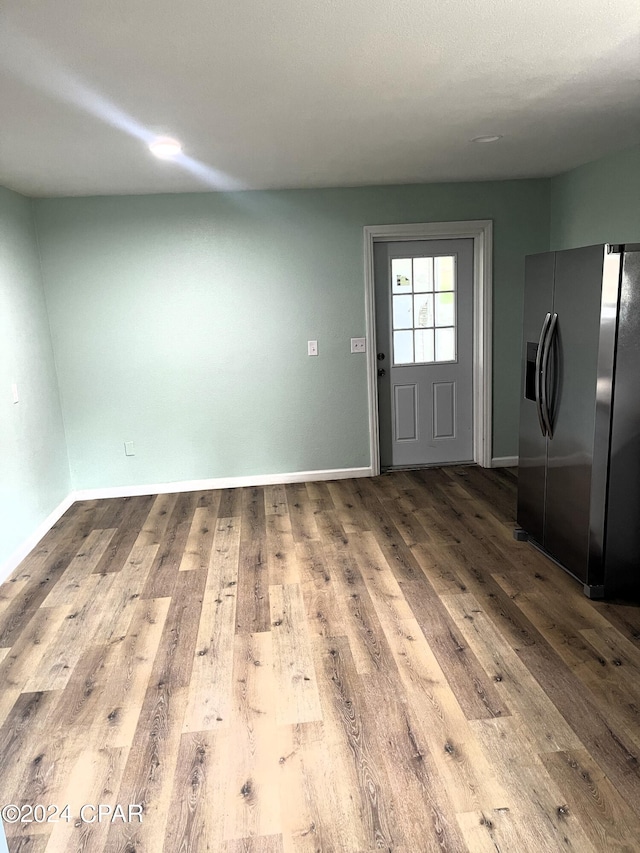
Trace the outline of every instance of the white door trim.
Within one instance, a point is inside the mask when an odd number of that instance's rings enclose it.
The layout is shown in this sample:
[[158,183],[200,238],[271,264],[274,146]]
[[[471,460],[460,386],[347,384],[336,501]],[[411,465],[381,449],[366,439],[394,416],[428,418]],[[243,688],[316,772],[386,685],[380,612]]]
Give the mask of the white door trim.
[[474,413],[473,438],[474,461],[482,467],[491,467],[492,459],[492,220],[459,221],[368,226],[364,226],[364,262],[367,357],[370,448],[371,469],[374,477],[380,473],[377,371],[375,323],[374,266],[374,243],[406,240],[471,238],[474,242],[473,289],[473,409]]

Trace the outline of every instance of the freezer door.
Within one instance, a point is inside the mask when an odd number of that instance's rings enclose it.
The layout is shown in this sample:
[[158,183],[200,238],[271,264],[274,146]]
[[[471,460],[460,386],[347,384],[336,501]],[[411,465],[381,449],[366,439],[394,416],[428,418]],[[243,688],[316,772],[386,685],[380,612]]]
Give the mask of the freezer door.
[[544,524],[546,449],[547,442],[539,397],[538,374],[542,352],[541,342],[549,328],[553,303],[554,253],[546,253],[526,257],[525,262],[525,291],[520,418],[517,523],[534,539],[542,545]]
[[[549,553],[585,584],[588,580],[592,479],[600,334],[604,245],[556,252],[553,311],[558,315],[555,333],[550,343],[547,385],[552,435],[548,442],[545,528],[543,545]],[[606,448],[600,448],[598,459],[606,461]]]

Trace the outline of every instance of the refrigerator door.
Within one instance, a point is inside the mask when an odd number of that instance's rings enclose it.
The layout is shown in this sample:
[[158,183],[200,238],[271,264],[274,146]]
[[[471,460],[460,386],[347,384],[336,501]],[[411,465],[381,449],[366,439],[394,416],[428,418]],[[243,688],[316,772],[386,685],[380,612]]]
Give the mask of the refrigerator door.
[[543,543],[546,466],[546,433],[540,399],[539,376],[544,340],[549,328],[553,303],[554,253],[546,253],[526,257],[525,262],[525,291],[522,370],[522,387],[520,413],[517,524],[539,543]]
[[[556,252],[553,312],[558,315],[554,335],[550,342],[548,375],[546,379],[552,435],[548,440],[545,526],[543,544],[545,549],[578,579],[588,582],[591,507],[592,503],[592,470],[594,463],[594,439],[596,423],[596,398],[601,327],[601,313],[604,245]],[[607,465],[607,448],[598,448],[595,463]]]
[[622,269],[612,423],[609,486],[605,548],[606,571],[605,576],[605,590],[607,595],[640,596],[640,392],[640,245],[625,247]]

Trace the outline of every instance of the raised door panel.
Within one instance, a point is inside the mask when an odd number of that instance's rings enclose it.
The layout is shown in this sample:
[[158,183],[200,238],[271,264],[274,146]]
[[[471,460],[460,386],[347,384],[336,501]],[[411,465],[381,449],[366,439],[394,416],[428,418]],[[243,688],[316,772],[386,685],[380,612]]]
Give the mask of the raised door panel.
[[456,387],[456,383],[452,381],[446,382],[434,382],[433,387],[433,435],[434,439],[455,439],[456,414],[456,401],[455,397]]
[[416,384],[399,385],[394,385],[395,441],[418,441],[418,388]]

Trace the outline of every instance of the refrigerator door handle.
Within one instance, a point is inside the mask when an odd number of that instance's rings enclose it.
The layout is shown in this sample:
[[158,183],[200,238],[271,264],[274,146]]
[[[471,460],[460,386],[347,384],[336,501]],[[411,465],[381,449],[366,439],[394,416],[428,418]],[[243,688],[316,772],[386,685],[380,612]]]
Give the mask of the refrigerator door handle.
[[550,320],[549,329],[544,344],[541,365],[540,385],[542,414],[544,421],[547,434],[551,440],[553,437],[553,429],[548,397],[548,373],[549,361],[553,339],[557,328],[558,314],[554,313]]
[[542,406],[541,381],[543,355],[545,340],[551,321],[552,315],[547,313],[542,326],[536,355],[535,376],[535,381],[534,386],[536,407],[541,431],[543,436],[547,436],[547,429]]

